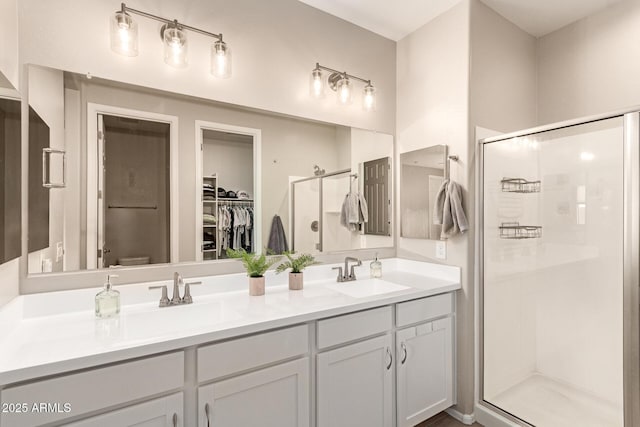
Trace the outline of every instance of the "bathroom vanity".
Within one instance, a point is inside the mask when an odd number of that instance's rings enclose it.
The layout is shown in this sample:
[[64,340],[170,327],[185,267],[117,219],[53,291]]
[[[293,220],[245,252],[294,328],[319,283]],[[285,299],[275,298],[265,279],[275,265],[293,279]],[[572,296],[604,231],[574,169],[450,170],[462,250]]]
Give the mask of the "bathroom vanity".
[[70,425],[76,427],[115,425],[203,426],[261,425],[266,426],[412,426],[454,404],[455,310],[455,291],[461,288],[459,268],[398,259],[384,259],[382,279],[361,278],[350,283],[337,283],[329,264],[305,269],[305,288],[300,291],[288,291],[284,276],[268,275],[266,296],[249,297],[245,276],[240,274],[199,278],[204,283],[192,289],[194,304],[159,309],[157,295],[147,288],[158,283],[146,283],[119,287],[123,304],[119,317],[96,320],[91,307],[97,288],[20,296],[0,310],[0,326],[9,333],[1,337],[0,376],[1,426]]

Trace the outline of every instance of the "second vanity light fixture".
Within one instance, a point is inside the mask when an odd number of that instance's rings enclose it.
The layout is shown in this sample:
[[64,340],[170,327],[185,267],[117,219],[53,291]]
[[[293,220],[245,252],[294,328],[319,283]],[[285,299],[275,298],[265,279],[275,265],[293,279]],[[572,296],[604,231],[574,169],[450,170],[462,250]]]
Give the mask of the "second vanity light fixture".
[[328,86],[337,93],[337,100],[339,104],[348,105],[353,102],[353,88],[352,79],[365,83],[363,91],[362,106],[365,111],[375,111],[376,107],[376,90],[371,81],[363,78],[320,65],[321,64],[317,63],[311,74],[310,91],[311,95],[316,98],[322,98],[325,92],[323,70],[330,73],[327,79]]
[[187,30],[211,37],[216,40],[211,47],[211,74],[217,77],[226,78],[231,77],[231,51],[223,40],[222,34],[215,34],[171,20],[128,7],[122,2],[120,10],[116,11],[111,20],[111,49],[115,52],[127,56],[138,56],[138,27],[136,22],[132,19],[131,14],[135,14],[164,23],[161,29],[160,34],[164,44],[164,61],[169,65],[179,68],[187,67],[188,61],[187,56],[188,42],[185,30]]

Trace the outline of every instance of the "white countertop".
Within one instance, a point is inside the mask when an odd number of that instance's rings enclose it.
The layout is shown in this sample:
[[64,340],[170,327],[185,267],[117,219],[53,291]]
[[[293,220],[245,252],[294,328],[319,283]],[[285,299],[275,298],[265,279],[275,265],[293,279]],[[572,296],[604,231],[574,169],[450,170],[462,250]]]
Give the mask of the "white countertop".
[[[460,289],[460,268],[398,259],[387,259],[383,261],[383,279],[368,279],[368,262],[364,262],[357,282],[337,283],[330,265],[314,266],[305,270],[305,285],[302,291],[290,291],[286,285],[287,275],[267,274],[266,295],[258,297],[249,296],[246,276],[238,274],[190,279],[203,281],[203,285],[191,288],[195,303],[189,305],[158,308],[159,293],[146,290],[151,283],[120,286],[122,306],[120,316],[107,319],[96,319],[94,315],[94,296],[101,289],[97,288],[20,296],[0,309],[0,385],[56,374],[187,347],[247,334],[452,291]],[[385,290],[396,289],[396,284],[407,288],[376,294],[373,289]]]

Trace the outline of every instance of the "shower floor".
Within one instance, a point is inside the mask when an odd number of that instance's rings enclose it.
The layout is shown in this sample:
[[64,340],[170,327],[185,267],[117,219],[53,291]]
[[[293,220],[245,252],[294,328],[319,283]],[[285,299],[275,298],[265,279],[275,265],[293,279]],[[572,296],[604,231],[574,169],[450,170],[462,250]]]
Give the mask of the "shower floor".
[[622,408],[618,408],[611,404],[583,391],[541,375],[534,375],[510,388],[488,401],[498,407],[537,427],[620,427],[624,425]]

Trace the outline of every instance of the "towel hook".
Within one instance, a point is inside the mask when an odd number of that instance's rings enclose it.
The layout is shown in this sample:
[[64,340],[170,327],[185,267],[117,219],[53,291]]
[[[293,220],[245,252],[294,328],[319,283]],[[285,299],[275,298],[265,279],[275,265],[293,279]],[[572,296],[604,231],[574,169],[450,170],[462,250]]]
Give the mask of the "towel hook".
[[459,156],[457,155],[447,155],[446,164],[445,177],[446,179],[450,179],[450,171],[451,167],[450,162],[452,161],[456,162],[459,160]]

